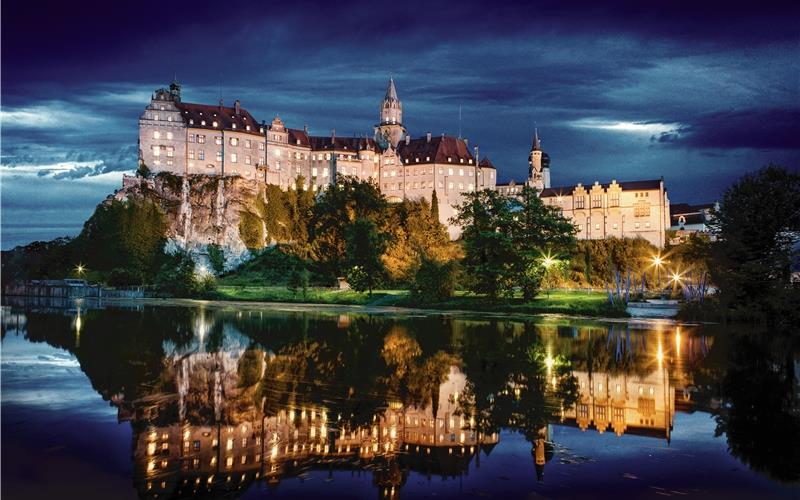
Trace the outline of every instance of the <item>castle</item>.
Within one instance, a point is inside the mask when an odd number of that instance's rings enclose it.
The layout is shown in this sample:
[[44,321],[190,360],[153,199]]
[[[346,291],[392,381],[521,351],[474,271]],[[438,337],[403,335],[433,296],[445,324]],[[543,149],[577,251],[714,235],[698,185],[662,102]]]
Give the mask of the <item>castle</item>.
[[257,121],[236,99],[233,106],[186,103],[181,100],[181,86],[174,80],[169,87],[156,90],[139,121],[139,160],[154,172],[169,172],[180,176],[198,174],[239,177],[292,189],[300,176],[304,187],[315,192],[334,182],[339,174],[375,182],[389,201],[423,198],[430,201],[436,191],[441,222],[448,226],[451,237],[457,237],[460,230],[447,224],[466,193],[490,188],[513,197],[526,184],[539,190],[545,202],[561,209],[564,215],[573,220],[580,239],[600,239],[608,237],[642,237],[661,248],[665,243],[665,232],[670,226],[669,202],[663,180],[656,180],[556,187],[550,187],[550,158],[542,149],[539,136],[536,130],[528,160],[529,174],[526,181],[498,185],[495,165],[487,157],[479,158],[477,146],[472,153],[467,140],[447,135],[412,137],[403,124],[403,108],[394,81],[391,77],[379,111],[379,123],[375,125],[373,138],[337,136],[334,129],[329,136],[310,135],[307,126],[302,129],[288,128],[277,115],[269,124]]

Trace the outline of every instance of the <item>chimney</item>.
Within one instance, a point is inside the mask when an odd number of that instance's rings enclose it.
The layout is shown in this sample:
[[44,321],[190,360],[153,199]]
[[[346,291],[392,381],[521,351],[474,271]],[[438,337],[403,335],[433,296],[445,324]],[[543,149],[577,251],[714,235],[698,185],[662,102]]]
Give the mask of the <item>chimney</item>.
[[332,145],[335,144],[336,133],[335,129],[332,129],[331,138],[331,143]]
[[407,134],[405,138],[405,142],[406,146],[410,145],[410,135]]
[[427,143],[430,143],[431,141],[431,134],[429,131],[426,135],[426,139]]
[[240,115],[240,101],[237,99],[236,98],[234,105],[235,111],[235,115]]
[[467,146],[468,148],[469,144],[469,140],[468,138],[464,138],[463,140],[466,147]]
[[304,124],[303,129],[304,133],[307,134],[308,134],[308,125],[306,124]]

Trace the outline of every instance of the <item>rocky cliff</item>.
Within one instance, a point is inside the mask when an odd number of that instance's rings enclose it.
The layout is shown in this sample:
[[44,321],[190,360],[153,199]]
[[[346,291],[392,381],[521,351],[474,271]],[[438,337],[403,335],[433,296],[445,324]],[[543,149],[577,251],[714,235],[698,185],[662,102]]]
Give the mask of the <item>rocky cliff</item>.
[[123,180],[123,187],[110,197],[122,201],[133,199],[148,199],[160,206],[166,216],[168,228],[166,251],[171,252],[181,248],[191,253],[198,265],[211,269],[208,254],[208,244],[218,245],[225,254],[225,271],[235,268],[250,257],[250,253],[240,234],[241,217],[257,212],[255,204],[261,193],[258,182],[237,177],[224,177],[201,175],[178,176],[161,173],[148,179],[126,176]]

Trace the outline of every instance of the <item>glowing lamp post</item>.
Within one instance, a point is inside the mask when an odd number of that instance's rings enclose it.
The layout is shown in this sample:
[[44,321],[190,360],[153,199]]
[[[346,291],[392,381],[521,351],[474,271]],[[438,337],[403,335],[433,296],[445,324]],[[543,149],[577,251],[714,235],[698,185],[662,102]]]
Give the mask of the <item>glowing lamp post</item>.
[[662,266],[664,262],[663,258],[659,255],[656,256],[652,258],[652,264],[656,267],[657,275],[657,283],[656,287],[660,289],[660,269]]
[[76,274],[79,278],[83,276],[86,270],[85,266],[80,263],[76,265],[75,270]]

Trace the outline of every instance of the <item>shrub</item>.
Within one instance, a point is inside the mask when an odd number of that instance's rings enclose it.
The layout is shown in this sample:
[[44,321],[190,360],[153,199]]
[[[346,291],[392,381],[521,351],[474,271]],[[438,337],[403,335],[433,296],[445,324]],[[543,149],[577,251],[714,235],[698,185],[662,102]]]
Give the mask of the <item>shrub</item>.
[[142,284],[142,276],[134,270],[127,268],[113,268],[109,274],[107,282],[110,286],[121,287]]
[[218,275],[223,273],[225,264],[225,255],[223,249],[219,245],[215,244],[208,244],[206,249],[208,254],[209,260],[214,273]]
[[456,286],[456,278],[457,270],[455,264],[451,261],[442,263],[428,259],[423,259],[415,275],[411,290],[411,294],[414,299],[418,301],[431,302],[439,302],[444,301],[452,297]]

